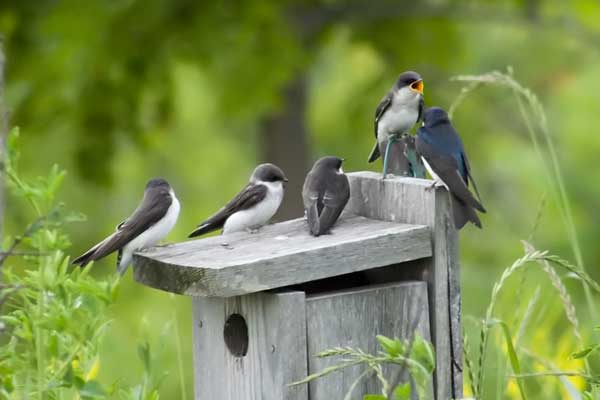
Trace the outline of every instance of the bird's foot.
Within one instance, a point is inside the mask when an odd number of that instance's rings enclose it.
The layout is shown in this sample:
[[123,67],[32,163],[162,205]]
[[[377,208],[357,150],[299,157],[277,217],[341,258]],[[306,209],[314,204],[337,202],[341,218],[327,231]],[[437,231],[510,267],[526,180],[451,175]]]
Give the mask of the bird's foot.
[[247,229],[248,233],[253,234],[255,234],[259,232],[260,231],[260,227],[256,228],[249,228]]
[[441,187],[444,187],[444,184],[441,183],[436,180],[433,180],[432,183],[425,188],[426,191],[430,191]]
[[233,248],[229,243],[225,242],[219,244],[224,248],[228,250],[233,250]]

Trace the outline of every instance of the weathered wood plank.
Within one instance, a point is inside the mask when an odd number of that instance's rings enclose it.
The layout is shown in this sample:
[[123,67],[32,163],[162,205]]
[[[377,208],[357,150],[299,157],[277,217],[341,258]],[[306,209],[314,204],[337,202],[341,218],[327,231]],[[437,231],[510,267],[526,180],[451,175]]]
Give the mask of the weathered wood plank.
[[[257,292],[384,266],[431,256],[430,230],[425,226],[394,223],[353,216],[345,217],[338,221],[332,234],[314,238],[307,233],[306,223],[302,218],[264,227],[258,234],[239,233],[213,237],[167,246],[154,248],[134,255],[134,277],[140,283],[171,292],[196,296],[227,297]],[[221,246],[226,241],[228,246]]]
[[425,273],[429,287],[429,302],[433,343],[436,349],[437,362],[436,377],[436,399],[458,398],[462,397],[462,343],[460,325],[460,286],[458,252],[458,235],[453,225],[448,194],[443,188],[430,189],[431,181],[420,179],[400,177],[392,177],[382,180],[380,174],[371,172],[348,173],[351,187],[351,197],[347,207],[348,212],[371,218],[413,224],[422,224],[430,227],[433,255],[431,259],[425,261]]
[[[195,393],[195,398],[199,400],[307,400],[307,388],[302,386],[288,387],[290,383],[306,377],[307,369],[305,308],[305,296],[301,291],[276,294],[261,293],[225,299],[195,297],[193,301]],[[224,327],[226,321],[231,314],[239,314],[245,319],[247,326],[247,354],[242,357],[233,356],[224,340]]]
[[[418,332],[426,339],[430,339],[427,287],[426,282],[404,282],[344,291],[308,297],[306,303],[308,351],[309,358],[308,362],[310,375],[340,362],[340,358],[315,358],[315,353],[338,346],[349,346],[375,355],[380,349],[375,335],[404,338],[411,340],[414,336],[414,332]],[[309,384],[310,399],[342,399],[353,383],[365,369],[358,367],[353,367],[340,372],[332,374]],[[379,394],[381,388],[374,376],[362,381],[354,390],[352,399],[362,399],[364,394]],[[390,380],[398,383],[407,381],[408,376],[403,374],[402,380],[397,379],[399,373],[406,372],[395,366],[384,367],[384,375]],[[433,384],[431,386],[429,398],[433,398]]]

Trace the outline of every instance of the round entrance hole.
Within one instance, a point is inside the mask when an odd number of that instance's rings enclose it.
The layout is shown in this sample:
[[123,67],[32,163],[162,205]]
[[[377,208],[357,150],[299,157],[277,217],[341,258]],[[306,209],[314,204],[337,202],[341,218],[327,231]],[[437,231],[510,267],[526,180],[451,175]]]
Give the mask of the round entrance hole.
[[244,318],[241,314],[234,313],[229,316],[225,322],[223,334],[226,345],[233,356],[238,357],[243,357],[247,354],[248,348],[248,328]]

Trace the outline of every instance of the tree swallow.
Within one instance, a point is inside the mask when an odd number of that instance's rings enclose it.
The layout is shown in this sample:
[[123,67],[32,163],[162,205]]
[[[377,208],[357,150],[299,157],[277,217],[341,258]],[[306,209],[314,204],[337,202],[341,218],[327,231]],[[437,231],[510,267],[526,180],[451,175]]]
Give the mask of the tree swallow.
[[[481,229],[481,223],[475,209],[485,213],[486,211],[481,202],[480,196],[472,176],[469,163],[462,141],[453,127],[446,112],[438,107],[432,107],[425,110],[423,126],[417,131],[416,146],[417,151],[421,156],[426,168],[434,180],[434,184],[442,185],[450,192],[455,225],[457,229],[461,229],[469,220]],[[468,188],[470,179],[477,195],[477,200]]]
[[310,232],[313,236],[317,236],[328,233],[331,228],[336,221],[346,205],[350,196],[350,192],[348,179],[342,169],[342,165],[343,159],[331,156],[327,156],[316,161],[311,170],[307,175],[303,187],[302,194],[304,206]]
[[131,261],[134,252],[157,244],[169,233],[176,223],[180,210],[180,204],[172,188],[166,180],[158,178],[151,180],[147,183],[142,201],[131,216],[118,225],[115,232],[73,261],[73,264],[77,264],[83,267],[92,261],[98,260],[118,250],[117,265],[117,271],[123,275]]
[[370,164],[384,154],[384,167],[383,176],[385,176],[391,162],[393,171],[403,171],[409,175],[415,175],[406,153],[410,150],[405,142],[401,140],[401,136],[405,134],[421,119],[424,106],[423,93],[424,86],[422,78],[417,72],[407,71],[401,74],[394,85],[380,102],[375,112],[374,132],[377,140],[368,160]]
[[194,237],[222,228],[224,234],[246,230],[253,232],[267,223],[273,216],[280,206],[284,195],[284,182],[288,181],[282,170],[274,164],[266,163],[256,167],[251,176],[248,184],[228,203],[215,214],[200,224],[188,237]]

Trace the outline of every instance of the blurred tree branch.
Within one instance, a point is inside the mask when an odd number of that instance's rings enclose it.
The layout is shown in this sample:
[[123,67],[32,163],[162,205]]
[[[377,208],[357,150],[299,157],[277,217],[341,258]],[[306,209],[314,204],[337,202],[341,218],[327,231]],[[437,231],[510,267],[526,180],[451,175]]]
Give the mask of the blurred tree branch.
[[308,136],[305,123],[307,90],[305,77],[301,75],[296,77],[284,90],[283,97],[283,106],[281,110],[264,118],[261,131],[261,158],[266,162],[273,162],[284,170],[289,180],[286,189],[286,198],[294,200],[284,202],[278,212],[278,219],[284,220],[302,216],[303,206],[300,201],[302,186],[308,166],[307,162],[311,157]]

